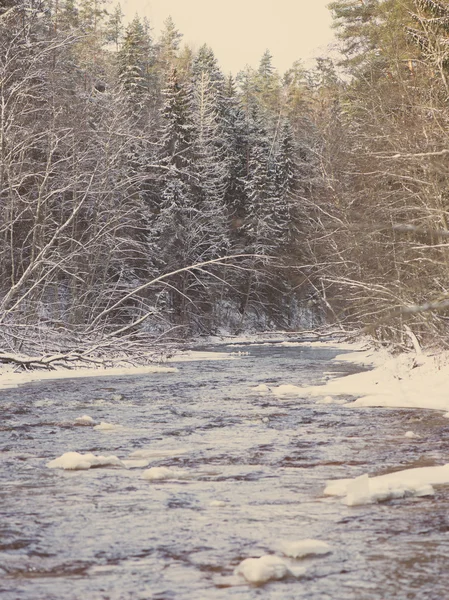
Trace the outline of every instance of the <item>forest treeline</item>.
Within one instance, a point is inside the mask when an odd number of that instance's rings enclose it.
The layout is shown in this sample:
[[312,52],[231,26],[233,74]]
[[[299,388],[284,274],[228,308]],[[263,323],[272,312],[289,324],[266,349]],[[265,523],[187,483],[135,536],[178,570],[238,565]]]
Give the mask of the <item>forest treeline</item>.
[[255,69],[247,67],[234,78],[223,73],[210,47],[189,48],[170,17],[158,36],[139,15],[125,25],[120,5],[114,7],[101,0],[0,0],[0,336],[3,352],[79,352],[111,348],[121,351],[147,345],[149,336],[212,333],[225,330],[233,333],[256,328],[300,328],[335,322],[342,328],[364,327],[378,335],[406,344],[411,331],[422,341],[436,336],[444,342],[447,314],[447,262],[449,189],[446,182],[449,81],[449,3],[429,0],[343,0],[329,4],[341,46],[341,60],[319,59],[315,68],[307,71],[298,60],[283,76],[274,69],[268,49]]

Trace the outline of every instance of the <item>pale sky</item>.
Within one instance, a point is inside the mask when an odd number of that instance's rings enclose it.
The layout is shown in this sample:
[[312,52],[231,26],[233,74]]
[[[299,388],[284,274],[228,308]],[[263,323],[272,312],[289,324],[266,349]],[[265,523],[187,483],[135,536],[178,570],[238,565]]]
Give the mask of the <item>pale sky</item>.
[[273,56],[273,64],[282,73],[286,70],[298,59],[306,60],[318,55],[323,55],[327,44],[333,40],[333,32],[330,28],[330,13],[326,7],[331,0],[121,0],[122,9],[128,19],[133,18],[136,12],[142,17],[147,16],[153,31],[153,36],[157,38],[166,18],[171,15],[177,28],[184,36],[182,41],[198,48],[204,43],[211,46],[224,72],[236,73],[247,65],[257,67],[264,51],[268,48]]

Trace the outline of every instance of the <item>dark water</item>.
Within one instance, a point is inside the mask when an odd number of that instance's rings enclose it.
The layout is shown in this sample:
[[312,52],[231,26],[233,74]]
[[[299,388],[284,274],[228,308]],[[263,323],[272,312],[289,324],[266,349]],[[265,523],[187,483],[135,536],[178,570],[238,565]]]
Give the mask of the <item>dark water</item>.
[[[352,366],[330,362],[336,352],[325,348],[254,346],[239,349],[251,354],[234,361],[181,363],[178,373],[49,381],[0,392],[1,411],[0,432],[0,596],[2,600],[219,600],[224,599],[393,600],[449,599],[449,487],[438,487],[434,497],[401,499],[369,506],[347,507],[337,499],[322,496],[326,480],[448,462],[449,424],[439,413],[414,410],[350,409],[335,405],[317,405],[313,399],[281,400],[251,392],[250,387],[261,383],[306,385],[322,383],[324,372],[349,373]],[[299,540],[313,537],[330,543],[334,553],[300,562],[308,567],[306,577],[287,579],[257,587],[243,583],[231,586],[233,568],[244,558],[272,553],[279,539]],[[152,482],[141,479],[144,469],[101,468],[73,472],[47,469],[46,462],[68,451],[114,454],[125,460],[135,450],[171,451],[174,456],[153,459],[150,466],[174,466],[194,472],[193,480]],[[123,426],[122,430],[103,432],[73,425],[74,419],[84,414]],[[421,439],[405,439],[404,433],[412,428]],[[216,500],[226,502],[224,507],[210,506]]]

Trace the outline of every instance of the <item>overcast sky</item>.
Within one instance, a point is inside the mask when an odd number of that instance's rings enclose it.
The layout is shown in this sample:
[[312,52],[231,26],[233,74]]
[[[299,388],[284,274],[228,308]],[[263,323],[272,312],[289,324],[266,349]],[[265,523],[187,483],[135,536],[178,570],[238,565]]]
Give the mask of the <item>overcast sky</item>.
[[171,15],[179,31],[184,34],[183,41],[192,45],[196,48],[205,43],[212,47],[223,71],[235,73],[247,65],[257,67],[264,50],[269,49],[273,57],[274,66],[282,73],[297,59],[307,59],[324,53],[326,45],[332,41],[333,33],[330,27],[330,14],[326,6],[331,0],[121,0],[121,6],[128,19],[136,14],[148,17],[155,37],[159,35],[165,19]]

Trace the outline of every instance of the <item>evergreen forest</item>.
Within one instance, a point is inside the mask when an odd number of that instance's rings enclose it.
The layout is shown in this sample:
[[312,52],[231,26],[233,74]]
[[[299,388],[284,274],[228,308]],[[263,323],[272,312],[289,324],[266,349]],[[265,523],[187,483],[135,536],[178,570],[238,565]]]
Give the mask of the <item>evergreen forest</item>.
[[449,6],[448,0],[338,0],[329,4],[340,49],[339,59],[321,58],[308,70],[298,60],[282,75],[275,69],[269,49],[264,53],[257,68],[247,67],[234,77],[222,71],[211,47],[190,48],[170,17],[160,33],[138,15],[125,23],[121,7],[101,0],[0,0],[0,342],[3,360],[50,364],[60,357],[89,360],[114,353],[138,353],[161,341],[201,335],[280,329],[290,331],[308,330],[331,324],[343,331],[358,329],[405,347],[413,341],[447,343],[449,308]]

